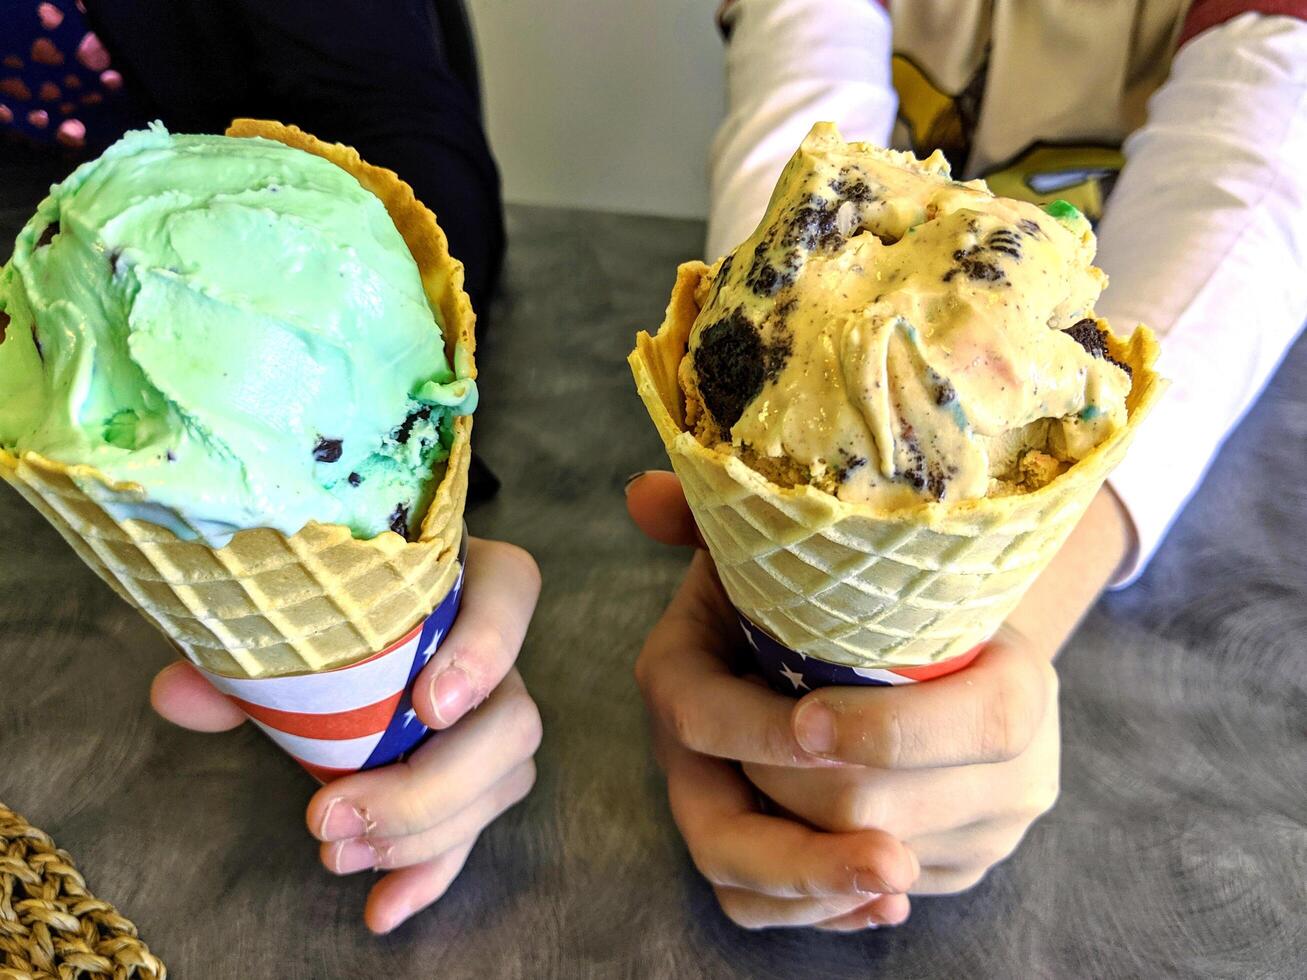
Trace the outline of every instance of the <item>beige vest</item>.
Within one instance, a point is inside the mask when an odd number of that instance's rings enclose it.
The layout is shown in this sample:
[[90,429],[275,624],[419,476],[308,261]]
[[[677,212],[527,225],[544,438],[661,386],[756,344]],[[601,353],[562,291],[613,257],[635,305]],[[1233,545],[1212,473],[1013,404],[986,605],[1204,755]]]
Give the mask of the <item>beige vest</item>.
[[1123,161],[1118,148],[1126,136],[1144,122],[1146,101],[1166,78],[1190,0],[894,0],[890,3],[895,51],[892,76],[901,101],[894,144],[921,154],[942,148],[959,174],[985,177],[996,192],[1044,203],[1062,197],[1095,219]]

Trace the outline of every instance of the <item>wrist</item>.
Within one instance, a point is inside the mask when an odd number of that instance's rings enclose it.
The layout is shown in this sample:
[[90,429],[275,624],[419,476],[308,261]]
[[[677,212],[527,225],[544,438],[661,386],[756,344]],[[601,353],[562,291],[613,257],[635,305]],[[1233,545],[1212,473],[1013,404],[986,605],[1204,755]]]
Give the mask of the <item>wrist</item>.
[[1127,511],[1111,489],[1105,486],[1097,494],[1063,546],[1036,580],[1008,619],[1008,624],[1026,637],[1039,652],[1051,659],[1074,630],[1083,616],[1124,566],[1134,547],[1134,528]]

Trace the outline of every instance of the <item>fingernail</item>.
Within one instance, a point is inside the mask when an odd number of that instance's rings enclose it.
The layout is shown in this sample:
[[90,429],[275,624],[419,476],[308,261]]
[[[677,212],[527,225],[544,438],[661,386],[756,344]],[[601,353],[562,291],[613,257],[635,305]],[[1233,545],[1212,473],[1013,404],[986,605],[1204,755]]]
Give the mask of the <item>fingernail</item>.
[[876,874],[865,871],[860,871],[855,874],[853,885],[855,891],[866,896],[869,901],[874,900],[891,891],[887,886],[885,881]]
[[433,711],[438,721],[445,726],[451,725],[465,714],[474,705],[475,693],[469,676],[459,665],[451,665],[439,674],[432,680],[429,693]]
[[335,871],[340,874],[347,874],[380,867],[381,859],[374,849],[366,840],[356,838],[340,841],[335,848],[334,861]]
[[334,841],[363,836],[370,829],[368,820],[365,813],[338,796],[329,802],[324,813],[319,830],[319,838],[325,841]]
[[796,738],[802,748],[809,753],[822,754],[833,752],[836,747],[835,717],[833,712],[818,700],[800,705],[793,723]]
[[637,480],[643,476],[649,471],[638,471],[628,476],[624,482],[624,494],[629,492],[630,486]]
[[888,921],[882,922],[882,925],[892,927],[897,927],[902,925],[907,921],[910,916],[910,909],[892,921]]

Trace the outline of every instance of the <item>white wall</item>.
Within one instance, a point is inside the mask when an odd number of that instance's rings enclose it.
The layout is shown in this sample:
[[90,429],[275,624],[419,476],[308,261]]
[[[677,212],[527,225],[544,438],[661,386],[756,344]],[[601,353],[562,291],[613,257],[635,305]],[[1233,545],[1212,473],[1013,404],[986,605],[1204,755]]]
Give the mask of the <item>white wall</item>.
[[716,0],[467,0],[480,50],[489,137],[502,169],[508,201],[689,217],[705,216],[707,195],[706,156],[711,136],[724,111],[723,51],[713,22]]

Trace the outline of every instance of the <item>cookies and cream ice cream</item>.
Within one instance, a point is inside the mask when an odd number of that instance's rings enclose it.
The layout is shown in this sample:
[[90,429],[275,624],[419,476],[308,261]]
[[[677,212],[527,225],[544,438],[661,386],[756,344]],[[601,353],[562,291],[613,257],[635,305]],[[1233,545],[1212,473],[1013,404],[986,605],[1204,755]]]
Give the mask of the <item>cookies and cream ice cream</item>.
[[417,265],[381,201],[348,172],[322,157],[266,139],[171,135],[157,126],[127,136],[53,188],[19,236],[10,262],[0,273],[0,448],[94,468],[111,483],[136,485],[119,494],[106,485],[100,503],[118,520],[137,516],[167,527],[180,537],[221,547],[240,529],[267,527],[291,536],[311,521],[344,525],[359,539],[389,530],[408,535],[426,509],[450,445],[453,417],[473,411],[478,392],[459,353],[450,359]]
[[761,224],[749,239],[715,265],[699,286],[699,312],[680,371],[687,426],[705,446],[729,451],[779,486],[812,485],[847,501],[891,507],[929,501],[950,502],[1038,489],[1126,425],[1130,370],[1111,358],[1093,308],[1106,279],[1092,264],[1095,240],[1086,218],[1062,201],[1047,208],[993,196],[980,181],[956,183],[940,153],[928,159],[843,141],[833,125],[818,123],[784,170]]

